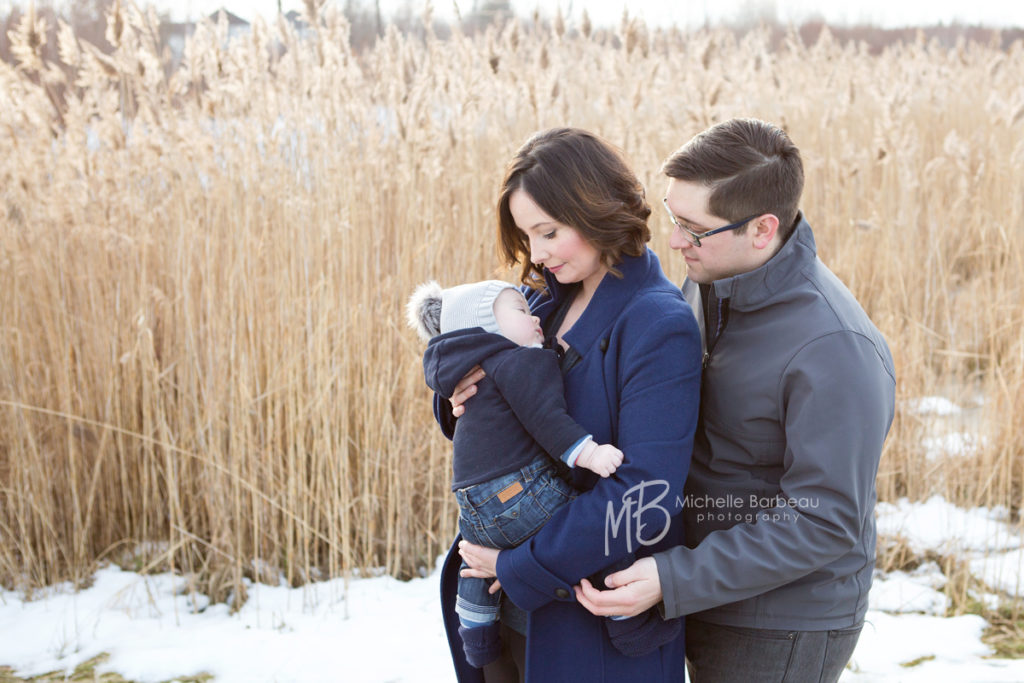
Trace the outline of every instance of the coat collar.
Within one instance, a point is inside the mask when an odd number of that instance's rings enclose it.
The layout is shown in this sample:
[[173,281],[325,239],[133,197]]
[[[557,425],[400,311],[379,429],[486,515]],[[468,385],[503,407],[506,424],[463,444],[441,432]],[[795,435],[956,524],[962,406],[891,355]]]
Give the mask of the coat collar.
[[[646,247],[639,257],[626,256],[614,267],[622,274],[621,278],[609,273],[604,276],[593,297],[582,315],[564,337],[565,342],[581,353],[585,352],[614,322],[626,305],[649,278],[652,272],[660,272],[660,264],[655,253]],[[545,270],[545,281],[552,298],[537,309],[536,313],[544,318],[555,310],[565,298],[574,294],[579,285],[561,283],[549,272]]]
[[756,308],[771,298],[774,293],[786,287],[788,283],[802,271],[804,266],[816,258],[816,246],[813,234],[808,223],[801,213],[798,217],[798,223],[793,232],[777,253],[763,265],[751,271],[713,282],[715,294],[720,299],[728,298],[730,307],[739,310]]

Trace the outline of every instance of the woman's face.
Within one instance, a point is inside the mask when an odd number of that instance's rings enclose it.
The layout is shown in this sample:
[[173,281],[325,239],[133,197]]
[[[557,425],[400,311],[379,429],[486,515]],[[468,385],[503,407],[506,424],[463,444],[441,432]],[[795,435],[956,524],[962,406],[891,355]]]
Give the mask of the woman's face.
[[574,228],[557,222],[542,210],[524,190],[518,188],[509,197],[509,210],[516,225],[529,241],[531,262],[550,271],[561,284],[581,282],[585,291],[593,293],[608,269],[601,261],[600,252],[593,246]]

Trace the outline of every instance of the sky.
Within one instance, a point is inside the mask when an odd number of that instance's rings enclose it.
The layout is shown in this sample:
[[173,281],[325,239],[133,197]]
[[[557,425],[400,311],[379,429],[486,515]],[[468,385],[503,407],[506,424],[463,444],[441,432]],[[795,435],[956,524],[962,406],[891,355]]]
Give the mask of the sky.
[[[683,27],[734,19],[750,14],[775,16],[781,22],[799,22],[811,18],[823,18],[831,23],[844,24],[869,23],[885,27],[959,23],[1006,27],[1024,27],[1024,2],[1013,0],[866,0],[709,0],[512,0],[512,7],[521,15],[529,15],[540,5],[542,14],[552,16],[559,6],[570,19],[578,19],[585,7],[594,24],[617,25],[624,7],[650,24],[676,25]],[[162,11],[169,11],[174,19],[180,20],[210,13],[222,7],[248,20],[258,12],[269,18],[277,14],[278,0],[139,0],[140,4],[149,1]],[[462,14],[468,14],[475,4],[473,0],[433,0],[434,12],[438,18],[451,19],[456,3]],[[406,3],[418,12],[426,0],[379,0],[385,14]],[[285,12],[302,7],[302,0],[279,0]],[[375,0],[362,0],[364,5],[371,6]],[[327,0],[340,3],[345,0]]]

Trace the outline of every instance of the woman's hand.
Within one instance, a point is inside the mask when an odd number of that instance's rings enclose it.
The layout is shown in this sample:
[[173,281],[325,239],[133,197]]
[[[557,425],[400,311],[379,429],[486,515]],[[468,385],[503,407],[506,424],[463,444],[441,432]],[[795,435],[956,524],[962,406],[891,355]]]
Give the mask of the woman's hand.
[[586,579],[582,579],[579,586],[574,587],[577,599],[587,610],[598,616],[611,616],[620,615],[629,617],[639,615],[662,600],[662,593],[656,561],[651,556],[636,560],[630,567],[607,576],[604,583],[611,589],[602,591],[597,589]]
[[[468,578],[487,578],[496,577],[496,562],[500,550],[476,545],[462,539],[459,543],[459,553],[463,560],[469,568],[461,571],[460,576]],[[500,590],[500,581],[495,580],[489,588],[489,593],[493,594]]]
[[483,369],[478,365],[472,368],[457,384],[450,400],[452,407],[452,414],[455,418],[461,416],[465,411],[464,403],[478,391],[476,385],[485,375]]

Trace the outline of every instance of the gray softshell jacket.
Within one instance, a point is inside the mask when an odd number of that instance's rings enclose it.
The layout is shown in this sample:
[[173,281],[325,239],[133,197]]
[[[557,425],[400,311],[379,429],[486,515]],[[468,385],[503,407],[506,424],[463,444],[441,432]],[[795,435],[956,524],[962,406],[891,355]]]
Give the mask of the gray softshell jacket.
[[668,618],[688,614],[710,623],[763,629],[822,630],[858,626],[864,618],[875,558],[875,479],[883,444],[894,416],[895,383],[893,361],[885,340],[847,288],[817,257],[812,230],[801,215],[796,230],[771,260],[756,270],[712,283],[707,299],[712,330],[705,330],[704,302],[698,285],[687,279],[682,288],[705,334],[705,358],[700,419],[682,505],[687,544],[655,555]]

